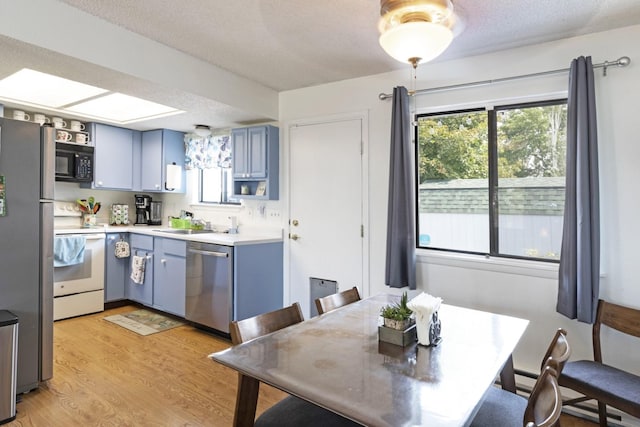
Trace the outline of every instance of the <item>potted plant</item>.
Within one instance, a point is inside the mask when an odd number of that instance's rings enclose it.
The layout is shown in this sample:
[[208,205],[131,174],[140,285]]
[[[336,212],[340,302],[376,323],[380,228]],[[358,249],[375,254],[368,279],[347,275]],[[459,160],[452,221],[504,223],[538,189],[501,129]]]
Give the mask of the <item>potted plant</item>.
[[407,292],[403,292],[400,301],[394,304],[388,305],[382,308],[380,313],[384,320],[384,326],[394,329],[404,331],[414,322],[413,313],[407,306],[408,299]]

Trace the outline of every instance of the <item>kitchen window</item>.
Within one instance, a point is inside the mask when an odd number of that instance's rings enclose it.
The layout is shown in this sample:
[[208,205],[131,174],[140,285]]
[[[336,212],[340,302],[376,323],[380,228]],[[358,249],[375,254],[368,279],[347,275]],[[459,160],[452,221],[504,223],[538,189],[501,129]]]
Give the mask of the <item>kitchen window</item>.
[[417,217],[417,248],[557,262],[560,256],[565,190],[566,120],[567,108],[565,99],[544,102],[499,106],[489,109],[474,109],[417,115],[416,137]]
[[233,204],[239,204],[239,200],[232,198],[233,185],[231,168],[214,167],[210,169],[204,169],[200,170],[200,189],[199,202],[204,203]]

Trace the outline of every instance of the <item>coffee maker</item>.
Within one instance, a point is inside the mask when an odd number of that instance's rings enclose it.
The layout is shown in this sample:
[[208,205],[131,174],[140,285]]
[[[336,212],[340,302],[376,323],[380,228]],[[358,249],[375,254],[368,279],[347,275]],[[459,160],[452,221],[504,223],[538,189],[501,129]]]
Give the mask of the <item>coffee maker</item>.
[[162,201],[150,201],[150,213],[148,225],[162,225]]
[[141,195],[135,194],[135,200],[136,212],[135,221],[134,225],[148,225],[150,220],[151,202],[151,197],[147,195]]

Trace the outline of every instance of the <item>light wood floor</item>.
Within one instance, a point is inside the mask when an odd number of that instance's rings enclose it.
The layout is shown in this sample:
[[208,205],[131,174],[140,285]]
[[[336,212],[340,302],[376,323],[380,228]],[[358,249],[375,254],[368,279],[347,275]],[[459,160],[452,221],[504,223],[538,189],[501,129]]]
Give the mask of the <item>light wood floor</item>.
[[[236,394],[237,373],[206,358],[208,354],[229,347],[228,341],[189,326],[183,326],[149,336],[141,336],[102,319],[108,315],[131,311],[138,307],[128,306],[93,315],[59,321],[54,324],[54,377],[47,384],[24,396],[17,406],[17,419],[6,426],[42,427],[103,426],[231,426]],[[284,393],[263,384],[258,406],[259,414],[283,397]],[[596,425],[569,417],[563,417],[562,426],[567,427],[590,427]]]

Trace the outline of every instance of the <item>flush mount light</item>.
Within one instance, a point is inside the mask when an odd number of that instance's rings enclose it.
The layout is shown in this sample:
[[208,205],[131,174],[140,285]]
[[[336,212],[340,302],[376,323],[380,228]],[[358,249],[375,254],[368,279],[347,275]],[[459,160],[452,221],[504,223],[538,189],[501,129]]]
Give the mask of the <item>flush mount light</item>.
[[211,130],[209,126],[200,124],[196,124],[194,129],[194,133],[203,138],[207,137],[211,135]]
[[84,84],[56,76],[25,68],[5,78],[0,81],[0,101],[28,106],[34,109],[44,109],[62,113],[71,113],[84,116],[89,119],[120,124],[125,124],[182,113],[183,111],[139,98]]
[[443,53],[453,40],[453,32],[451,28],[453,24],[453,5],[450,0],[381,0],[381,17],[378,25],[381,35],[379,39],[380,44],[387,54],[399,61],[411,63],[415,69],[419,63],[428,62]]

